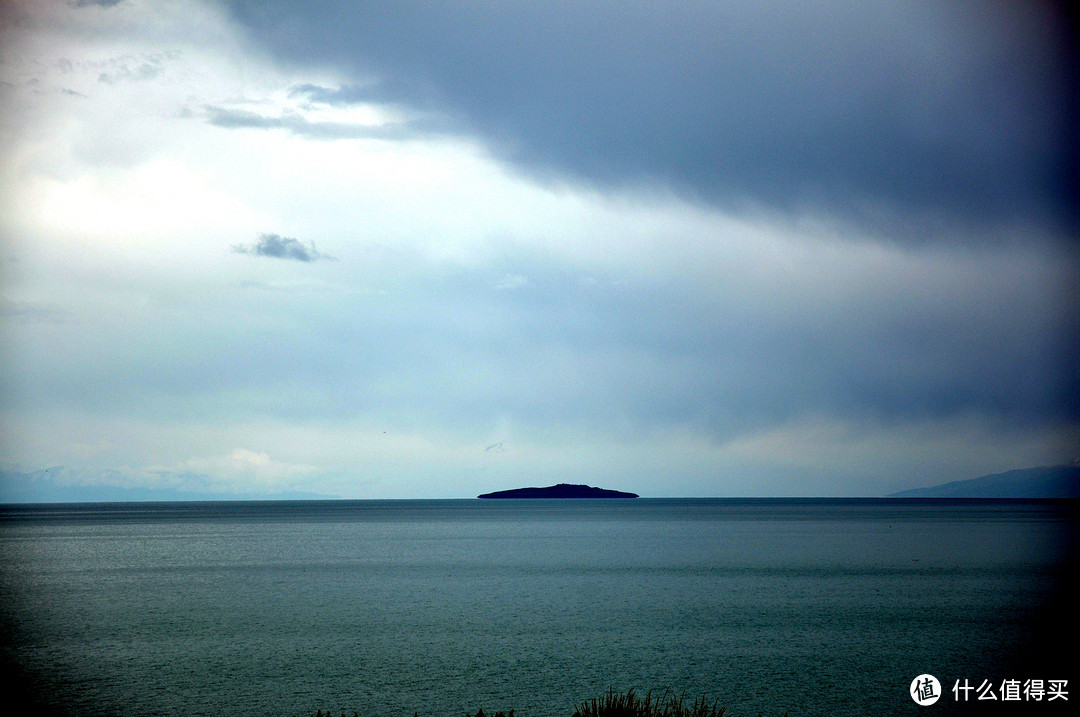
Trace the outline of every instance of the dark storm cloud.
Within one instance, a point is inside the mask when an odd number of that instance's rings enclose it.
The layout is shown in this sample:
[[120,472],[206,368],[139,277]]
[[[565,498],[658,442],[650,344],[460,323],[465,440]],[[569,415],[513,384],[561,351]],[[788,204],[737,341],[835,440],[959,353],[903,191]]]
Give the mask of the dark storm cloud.
[[1070,226],[1076,217],[1075,63],[1067,14],[1052,3],[810,3],[631,2],[541,3],[399,2],[376,6],[337,1],[239,0],[230,4],[236,16],[278,56],[315,66],[333,64],[358,78],[378,77],[379,83],[311,92],[327,100],[361,96],[440,109],[469,123],[500,156],[542,176],[568,176],[609,187],[661,181],[695,198],[730,207],[758,204],[794,211],[814,209],[918,235],[940,219],[969,222],[1018,219]]
[[294,238],[280,236],[276,234],[261,234],[257,242],[247,245],[235,245],[232,250],[237,253],[307,262],[333,258],[317,251],[313,242],[305,244]]

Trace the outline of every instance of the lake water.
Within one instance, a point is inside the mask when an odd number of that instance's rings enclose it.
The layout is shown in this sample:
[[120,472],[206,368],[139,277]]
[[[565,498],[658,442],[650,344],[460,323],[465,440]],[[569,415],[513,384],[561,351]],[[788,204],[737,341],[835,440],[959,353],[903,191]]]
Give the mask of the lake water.
[[[622,501],[365,501],[65,505],[0,507],[0,623],[5,671],[36,704],[36,715],[311,715],[318,709],[385,717],[454,717],[514,708],[518,717],[569,717],[575,705],[612,689],[709,695],[736,715],[989,714],[995,705],[1014,715],[1062,713],[1080,699],[1075,667],[1076,592],[1065,582],[1076,568],[1076,508],[1072,503],[863,500],[637,500]],[[957,701],[950,688],[963,679],[999,685],[1006,679],[1068,680],[1069,700],[1009,702]],[[936,705],[921,708],[908,695],[911,681],[923,672],[937,676],[945,694]]]

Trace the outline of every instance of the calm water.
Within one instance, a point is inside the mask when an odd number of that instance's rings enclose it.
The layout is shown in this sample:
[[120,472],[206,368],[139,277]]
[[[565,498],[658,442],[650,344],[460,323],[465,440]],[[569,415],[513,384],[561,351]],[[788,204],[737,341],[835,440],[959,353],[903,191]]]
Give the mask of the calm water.
[[[738,715],[950,714],[958,707],[949,689],[956,679],[1070,679],[1070,702],[1009,704],[1011,714],[1056,714],[1080,700],[1074,659],[1048,650],[1062,646],[1071,654],[1076,623],[1064,580],[1076,567],[1076,509],[1068,504],[1003,502],[666,500],[627,501],[384,501],[46,506],[0,509],[0,624],[5,668],[40,705],[40,711],[77,715],[309,715],[319,708],[390,717],[461,717],[467,712],[515,708],[518,717],[569,717],[575,704],[611,688],[706,693]],[[910,682],[922,672],[937,675],[948,695],[935,706],[920,709],[907,694]],[[970,714],[989,714],[988,703],[970,703]]]

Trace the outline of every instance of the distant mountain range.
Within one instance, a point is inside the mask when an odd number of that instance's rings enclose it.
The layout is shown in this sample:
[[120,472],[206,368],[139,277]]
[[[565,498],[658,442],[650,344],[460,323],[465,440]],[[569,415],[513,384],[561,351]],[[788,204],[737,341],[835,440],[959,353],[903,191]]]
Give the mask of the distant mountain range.
[[1075,461],[1070,465],[1061,465],[1012,470],[1002,473],[987,475],[968,480],[954,481],[930,487],[902,491],[888,496],[899,498],[1034,498],[1039,499],[1080,498],[1080,463]]
[[272,500],[308,500],[337,498],[332,496],[296,491],[267,494],[245,493],[231,493],[216,491],[184,491],[173,488],[131,487],[112,485],[83,485],[69,482],[64,478],[65,470],[61,465],[51,468],[30,472],[0,470],[0,503],[132,502],[185,501]]

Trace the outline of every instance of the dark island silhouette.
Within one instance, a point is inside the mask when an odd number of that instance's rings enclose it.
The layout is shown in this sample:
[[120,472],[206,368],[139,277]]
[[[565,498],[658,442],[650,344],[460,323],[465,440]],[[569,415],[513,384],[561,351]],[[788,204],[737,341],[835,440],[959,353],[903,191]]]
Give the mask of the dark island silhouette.
[[628,499],[640,497],[637,494],[607,489],[592,487],[585,485],[559,484],[554,486],[544,487],[530,487],[498,491],[479,495],[478,499],[553,499],[606,498]]

